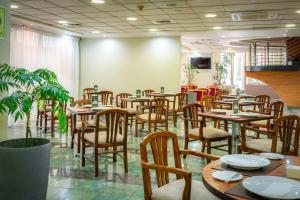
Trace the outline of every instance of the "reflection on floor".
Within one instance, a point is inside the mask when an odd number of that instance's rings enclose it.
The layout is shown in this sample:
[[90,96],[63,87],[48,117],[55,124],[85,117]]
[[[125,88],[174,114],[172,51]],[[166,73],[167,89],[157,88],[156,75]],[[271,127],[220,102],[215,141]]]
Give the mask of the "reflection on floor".
[[[49,186],[47,200],[95,200],[99,199],[104,200],[108,199],[113,200],[122,199],[139,200],[143,200],[143,191],[142,174],[140,164],[139,144],[143,137],[144,136],[134,137],[133,134],[134,129],[129,128],[128,145],[129,173],[124,175],[123,161],[119,158],[116,163],[112,163],[112,158],[108,157],[101,157],[99,163],[100,175],[98,178],[94,178],[93,167],[88,161],[86,167],[81,167],[80,158],[70,147],[70,133],[61,135],[58,133],[55,134],[55,138],[51,139],[53,148],[52,147],[49,181]],[[201,169],[205,166],[205,162],[197,158],[189,157],[183,162],[184,168],[185,168],[193,172],[193,179],[201,180]],[[25,129],[22,127],[11,127],[9,130],[9,137],[12,138],[25,137]],[[179,143],[181,148],[183,148],[183,123],[179,123],[177,128],[174,128],[170,121],[170,131],[176,132],[179,137]],[[49,133],[46,134],[35,127],[35,125],[32,125],[33,135],[36,137],[51,138]],[[200,150],[201,144],[198,142],[191,143],[190,148]],[[213,154],[221,155],[227,153],[219,150],[214,150]],[[293,113],[299,113],[299,109],[290,111]]]
[[[134,137],[132,133],[134,129],[129,128],[128,145],[129,173],[124,175],[123,161],[120,157],[115,164],[110,157],[100,157],[99,164],[100,175],[98,178],[94,178],[94,174],[93,165],[88,162],[87,163],[86,167],[81,167],[79,154],[77,156],[70,147],[70,133],[61,135],[58,133],[55,134],[55,138],[51,139],[52,146],[50,170],[48,195],[47,199],[51,200],[66,199],[75,200],[94,200],[99,199],[103,200],[107,199],[111,200],[122,199],[139,200],[143,199],[143,191],[142,174],[140,164],[139,144],[143,137],[142,135],[138,137]],[[202,160],[197,158],[189,157],[183,163],[185,168],[186,168],[193,172],[193,179],[201,180],[201,170],[206,163]],[[25,135],[23,127],[14,127],[9,128],[10,138],[15,138],[22,137]],[[178,133],[180,146],[183,149],[183,124],[179,124],[177,128],[173,128],[170,121],[170,131]],[[33,135],[37,137],[45,137],[50,139],[50,134],[46,134],[35,127],[33,124],[32,127]],[[192,142],[190,148],[200,149],[201,145],[199,142]],[[219,154],[224,152],[219,151],[214,153]]]

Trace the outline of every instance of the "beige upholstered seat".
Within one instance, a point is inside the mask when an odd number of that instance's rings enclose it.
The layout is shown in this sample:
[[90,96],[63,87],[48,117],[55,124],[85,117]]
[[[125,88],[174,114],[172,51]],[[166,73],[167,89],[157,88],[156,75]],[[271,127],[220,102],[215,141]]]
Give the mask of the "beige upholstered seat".
[[[142,114],[138,115],[138,118],[144,121],[148,121],[149,114],[147,112],[146,114]],[[151,116],[151,121],[155,121],[156,119],[156,114],[152,113]],[[162,121],[165,120],[165,116],[163,116],[161,117]]]
[[263,120],[259,121],[251,122],[250,124],[255,127],[267,127],[267,124],[268,120]]
[[[258,150],[264,152],[271,152],[272,143],[272,139],[251,139],[247,141],[246,146],[247,147],[249,148]],[[279,139],[277,142],[276,152],[279,153],[281,153],[282,149],[282,143]],[[294,149],[292,145],[291,144],[290,148],[291,152]]]
[[[230,135],[225,131],[220,129],[207,127],[203,127],[203,137],[206,138],[213,138],[224,137]],[[199,136],[199,128],[196,128],[189,130],[189,134],[196,136]]]
[[[107,135],[106,131],[100,131],[98,137],[98,144],[105,144],[107,143],[106,138],[107,140]],[[95,133],[88,133],[90,134],[85,134],[84,137],[84,139],[90,142],[94,142],[95,140]],[[123,142],[123,135],[119,134],[117,134],[117,141],[115,142]]]
[[[185,184],[185,183],[184,179],[179,179],[177,180],[169,183],[159,188],[153,190],[152,196],[152,200],[182,200],[182,196]],[[205,188],[202,182],[192,180],[191,195],[191,200],[209,200],[218,199]]]
[[128,115],[132,114],[136,114],[137,110],[136,112],[136,108],[126,108],[123,110],[125,110],[130,114]]

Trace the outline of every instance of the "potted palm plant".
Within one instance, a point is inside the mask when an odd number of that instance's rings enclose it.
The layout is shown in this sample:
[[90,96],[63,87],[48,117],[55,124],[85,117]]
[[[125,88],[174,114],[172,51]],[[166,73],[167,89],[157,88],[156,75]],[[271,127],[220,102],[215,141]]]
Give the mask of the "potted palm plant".
[[[30,71],[23,68],[18,68],[12,67],[6,64],[0,64],[0,94],[5,94],[3,98],[0,98],[0,113],[3,114],[7,113],[14,116],[15,121],[22,119],[26,119],[26,126],[25,131],[26,137],[24,138],[9,140],[0,142],[0,193],[1,199],[46,199],[47,191],[51,143],[48,139],[38,138],[32,138],[30,122],[31,111],[34,103],[40,103],[50,99],[53,103],[53,107],[51,112],[57,113],[60,133],[67,131],[67,121],[64,106],[69,101],[69,92],[65,90],[63,86],[58,82],[57,77],[54,72],[46,69],[39,69],[34,71]],[[9,90],[13,91],[9,93]]]

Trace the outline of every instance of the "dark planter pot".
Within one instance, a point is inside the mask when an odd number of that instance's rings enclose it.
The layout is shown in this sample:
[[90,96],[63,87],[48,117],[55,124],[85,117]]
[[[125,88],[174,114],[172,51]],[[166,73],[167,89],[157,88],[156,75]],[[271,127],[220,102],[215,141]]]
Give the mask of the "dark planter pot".
[[0,200],[42,200],[46,199],[47,194],[48,182],[49,168],[51,144],[49,140],[40,138],[32,138],[28,139],[22,138],[24,139],[17,139],[0,142]]

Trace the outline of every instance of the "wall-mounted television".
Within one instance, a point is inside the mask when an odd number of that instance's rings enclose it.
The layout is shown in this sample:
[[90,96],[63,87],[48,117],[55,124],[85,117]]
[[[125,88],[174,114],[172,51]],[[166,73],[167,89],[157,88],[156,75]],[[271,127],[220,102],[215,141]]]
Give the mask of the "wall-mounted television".
[[191,57],[190,60],[191,68],[194,69],[211,69],[211,58],[209,57]]

